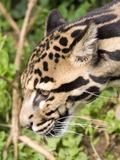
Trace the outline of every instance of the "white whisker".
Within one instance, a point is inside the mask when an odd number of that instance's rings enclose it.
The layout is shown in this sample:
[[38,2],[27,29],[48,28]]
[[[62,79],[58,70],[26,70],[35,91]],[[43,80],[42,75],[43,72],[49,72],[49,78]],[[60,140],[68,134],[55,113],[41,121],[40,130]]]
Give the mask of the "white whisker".
[[79,126],[83,128],[84,129],[88,127],[91,127],[96,129],[97,127],[100,128],[104,128],[105,130],[105,127],[100,125],[96,125],[88,124],[82,124],[76,123],[70,122],[72,123],[61,122],[58,121],[58,123],[57,127],[59,124],[60,123],[60,126],[62,124],[66,125],[64,124],[68,125],[73,126]]
[[[82,135],[83,137],[83,134],[73,131],[69,130],[64,130],[64,127],[63,130],[67,133],[71,133],[79,135]],[[56,129],[53,130],[56,131],[60,131],[62,130]]]
[[84,129],[84,126],[82,124],[72,123],[66,122],[62,122],[58,121],[58,125],[59,123],[62,124],[66,125],[65,124],[67,125],[74,126],[78,125]]
[[66,118],[76,118],[85,120],[90,121],[96,122],[94,121],[98,122],[102,122],[101,123],[103,122],[107,124],[108,122],[102,120],[87,118],[89,117],[80,116],[82,117],[78,116],[64,116],[66,117],[62,117],[57,119],[58,121]]
[[55,141],[55,136],[51,133],[49,133],[52,137]]
[[93,93],[92,93],[88,91],[82,91],[85,93],[90,93],[88,94],[93,95],[100,98],[105,99],[111,99],[111,100],[115,99],[115,100],[119,97],[113,97],[103,96]]

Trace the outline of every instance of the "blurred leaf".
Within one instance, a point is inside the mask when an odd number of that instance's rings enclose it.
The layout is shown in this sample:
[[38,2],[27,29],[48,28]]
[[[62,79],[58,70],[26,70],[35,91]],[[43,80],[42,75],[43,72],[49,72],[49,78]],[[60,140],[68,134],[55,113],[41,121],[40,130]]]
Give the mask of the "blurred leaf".
[[88,160],[88,156],[83,152],[80,152],[78,156],[75,160]]
[[11,10],[12,17],[18,19],[18,18],[22,18],[25,14],[27,6],[27,1],[23,0],[21,0],[20,3],[19,2],[13,10]]

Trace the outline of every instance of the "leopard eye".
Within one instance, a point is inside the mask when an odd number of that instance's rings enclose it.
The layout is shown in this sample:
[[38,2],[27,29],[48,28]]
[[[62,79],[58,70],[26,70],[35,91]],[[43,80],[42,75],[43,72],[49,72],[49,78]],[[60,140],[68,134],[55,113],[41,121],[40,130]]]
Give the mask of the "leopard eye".
[[42,90],[40,91],[43,96],[48,97],[50,93],[51,92],[46,90]]

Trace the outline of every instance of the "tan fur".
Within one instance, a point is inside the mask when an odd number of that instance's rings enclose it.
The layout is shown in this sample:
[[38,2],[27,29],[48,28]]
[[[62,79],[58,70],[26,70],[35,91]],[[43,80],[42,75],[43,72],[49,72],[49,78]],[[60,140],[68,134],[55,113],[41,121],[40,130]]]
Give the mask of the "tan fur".
[[[120,61],[110,59],[109,54],[101,54],[102,58],[100,62],[96,65],[95,59],[97,58],[97,50],[105,50],[108,52],[113,52],[120,49],[120,37],[113,37],[101,39],[97,38],[98,33],[98,29],[102,27],[120,21],[120,2],[113,5],[109,8],[109,12],[101,12],[99,15],[95,15],[81,18],[80,20],[71,23],[64,26],[64,29],[67,29],[65,32],[59,31],[59,27],[54,31],[51,32],[49,36],[46,30],[45,34],[47,35],[36,48],[36,51],[33,52],[29,61],[26,69],[22,75],[21,81],[24,92],[24,100],[23,105],[21,110],[20,119],[21,125],[25,127],[29,127],[32,121],[32,130],[36,132],[43,129],[39,134],[44,134],[46,135],[52,131],[61,115],[63,115],[67,110],[69,113],[69,115],[73,115],[77,110],[78,106],[83,106],[87,102],[87,98],[90,98],[92,94],[88,95],[80,101],[69,102],[69,97],[79,96],[92,87],[97,87],[101,91],[108,86],[116,84],[119,86],[119,81],[110,82],[110,77],[115,77],[120,75]],[[33,101],[35,101],[35,96],[37,96],[37,92],[40,90],[50,91],[50,95],[45,100],[41,100],[38,106],[33,106]],[[78,29],[85,32],[80,40],[76,41],[76,44],[74,44],[68,53],[63,53],[63,49],[69,48],[75,38],[70,35]],[[110,21],[98,24],[91,22],[92,18],[99,18],[105,15],[107,16],[112,14],[118,16]],[[86,85],[83,84],[79,87],[69,90],[69,88],[72,87],[73,83],[76,79],[83,77],[83,83],[86,82]],[[108,81],[99,83],[92,79],[90,75],[97,77],[107,78],[108,76]],[[60,40],[63,37],[67,38],[67,46],[61,45]],[[45,82],[44,81],[40,82],[41,78],[45,77],[53,78],[53,81]],[[74,26],[85,21],[86,20],[90,20],[90,25],[84,25]],[[41,77],[33,72],[38,69],[41,71],[42,75]],[[58,63],[55,62],[55,56],[56,52],[60,57]],[[48,71],[45,71],[43,62],[47,62],[48,66]],[[51,51],[54,57],[52,60],[48,57]],[[34,54],[35,55],[40,48],[39,56],[34,56],[32,60],[31,59]],[[38,58],[43,56],[46,52],[46,56],[38,62]],[[54,48],[55,46],[59,47],[61,51],[56,51]],[[67,83],[70,86],[64,92],[64,86],[66,87]],[[49,50],[45,49],[47,45],[47,41],[49,41]],[[54,97],[54,99],[50,101],[46,101],[50,97]],[[60,38],[56,40],[54,38],[60,35]],[[39,126],[38,124],[44,121],[44,123]],[[38,81],[35,86],[35,80],[38,79]],[[63,91],[59,91],[59,87],[63,89]],[[58,93],[53,91],[58,89]],[[45,97],[41,94],[41,98]],[[66,121],[69,121],[68,117]],[[39,96],[36,98],[39,99]],[[68,29],[70,27],[72,28]],[[44,47],[41,46],[44,45]]]

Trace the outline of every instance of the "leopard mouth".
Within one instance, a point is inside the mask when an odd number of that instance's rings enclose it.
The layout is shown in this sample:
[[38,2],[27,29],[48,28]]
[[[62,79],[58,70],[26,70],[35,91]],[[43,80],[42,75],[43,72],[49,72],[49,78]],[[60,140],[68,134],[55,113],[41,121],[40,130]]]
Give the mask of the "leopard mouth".
[[70,120],[71,122],[72,116],[70,116],[70,114],[67,109],[66,112],[64,114],[60,114],[59,118],[58,118],[55,120],[53,121],[55,121],[54,125],[55,126],[51,128],[48,133],[44,134],[48,137],[52,137],[50,138],[55,137],[59,137],[63,136],[66,132],[69,125]]
[[34,126],[33,122],[30,123],[32,124],[25,128],[29,129],[38,134],[41,135],[53,138],[54,137],[60,137],[66,132],[68,125],[67,127],[66,122],[70,121],[66,115],[65,117],[63,116],[59,118],[55,120],[56,119],[51,119],[45,122],[40,122],[42,123],[37,124],[37,126]]
[[45,136],[49,133],[51,132],[51,129],[52,131],[55,125],[55,120],[53,119],[49,119],[51,120],[40,122],[42,123],[38,123],[35,127],[33,123],[32,129],[34,132],[40,135],[45,135]]
[[45,135],[48,137],[52,137],[50,138],[55,137],[60,137],[64,134],[67,129],[67,125],[65,125],[65,123],[67,119],[67,117],[62,117],[61,119],[60,117],[58,121],[57,119],[53,128],[51,128],[51,130]]
[[64,111],[64,114],[59,114],[59,117],[55,119],[54,118],[48,119],[44,119],[39,123],[35,124],[34,122],[31,122],[30,125],[29,125],[25,128],[29,129],[38,134],[41,135],[49,137],[61,137],[66,131],[68,127],[68,122],[70,122],[71,118],[69,117],[71,117],[69,112],[68,111],[67,109],[65,113]]

